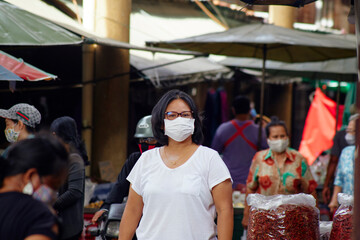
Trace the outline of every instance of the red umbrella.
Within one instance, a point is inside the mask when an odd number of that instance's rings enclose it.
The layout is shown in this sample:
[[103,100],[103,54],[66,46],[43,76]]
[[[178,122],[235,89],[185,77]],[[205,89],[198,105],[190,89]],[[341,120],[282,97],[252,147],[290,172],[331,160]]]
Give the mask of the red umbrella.
[[[52,80],[57,78],[57,76],[51,74],[41,70],[35,67],[30,64],[26,63],[20,58],[16,58],[2,51],[0,51],[0,64],[1,66],[15,74],[21,78],[25,80],[32,81],[48,80]],[[5,80],[11,80],[9,79],[2,79]]]

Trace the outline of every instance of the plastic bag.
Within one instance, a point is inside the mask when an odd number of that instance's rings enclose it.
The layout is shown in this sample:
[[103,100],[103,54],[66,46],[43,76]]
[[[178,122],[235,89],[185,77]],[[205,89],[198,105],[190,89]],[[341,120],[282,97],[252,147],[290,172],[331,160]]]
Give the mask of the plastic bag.
[[316,200],[312,195],[300,193],[302,194],[286,195],[282,195],[266,196],[258,194],[250,194],[247,198],[247,203],[251,206],[249,214],[249,223],[247,233],[247,239],[250,240],[256,239],[257,240],[268,240],[272,239],[280,240],[284,239],[299,240],[318,240],[320,236],[319,229],[319,211],[316,207]]
[[353,226],[352,227],[353,203],[353,196],[351,195],[346,194],[342,193],[338,193],[338,201],[340,205],[336,212],[335,213],[333,221],[333,226],[331,231],[330,240],[340,240],[351,239],[352,232]]
[[94,191],[97,185],[97,183],[92,182],[90,178],[86,178],[85,181],[85,187],[84,192],[85,190],[84,199],[84,206],[88,205],[90,203],[90,199],[92,198]]
[[319,227],[320,233],[320,240],[329,240],[333,222],[331,221],[320,221]]

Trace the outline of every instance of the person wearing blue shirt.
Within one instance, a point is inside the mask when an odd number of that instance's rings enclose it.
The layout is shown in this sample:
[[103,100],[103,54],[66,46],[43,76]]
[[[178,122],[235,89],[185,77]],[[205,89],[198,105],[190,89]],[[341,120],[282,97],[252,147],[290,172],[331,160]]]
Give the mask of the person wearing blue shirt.
[[331,201],[330,200],[329,207],[331,212],[334,212],[338,206],[337,194],[341,192],[346,194],[353,195],[354,189],[354,170],[355,148],[355,127],[356,121],[359,117],[358,113],[357,115],[352,116],[347,128],[346,131],[347,132],[345,138],[351,140],[352,145],[346,147],[342,150],[337,168],[336,173],[334,184],[334,190]]

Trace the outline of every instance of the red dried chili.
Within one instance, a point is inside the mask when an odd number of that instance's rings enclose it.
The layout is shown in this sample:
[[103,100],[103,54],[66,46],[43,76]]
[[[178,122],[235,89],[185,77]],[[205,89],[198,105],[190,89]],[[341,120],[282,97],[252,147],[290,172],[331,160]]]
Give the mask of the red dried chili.
[[352,231],[353,228],[352,223],[352,207],[353,206],[350,205],[346,206],[340,206],[335,215],[334,214],[333,224],[330,237],[330,240],[346,240],[351,239]]
[[275,209],[267,210],[256,208],[251,208],[249,215],[249,222],[247,240],[269,240],[271,239],[276,240],[318,240],[320,236],[319,231],[319,212],[313,207],[302,205],[284,204],[279,206]]

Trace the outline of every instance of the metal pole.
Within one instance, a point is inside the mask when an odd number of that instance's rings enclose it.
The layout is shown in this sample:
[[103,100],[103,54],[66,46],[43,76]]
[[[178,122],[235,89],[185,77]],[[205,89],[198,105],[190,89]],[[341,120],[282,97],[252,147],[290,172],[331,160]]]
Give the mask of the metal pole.
[[263,46],[263,54],[262,73],[261,87],[260,104],[260,119],[259,123],[258,142],[258,149],[259,151],[261,147],[262,131],[262,124],[264,105],[264,98],[265,80],[265,75],[267,52],[267,47],[265,43]]
[[335,131],[335,135],[337,131],[337,128],[339,120],[339,110],[340,94],[340,79],[338,79],[337,95],[336,96],[336,118]]
[[[359,154],[360,136],[359,132],[360,128],[359,118],[356,121],[356,144],[354,171],[354,197],[353,220],[353,239],[356,240],[360,239],[360,228],[357,226],[360,226],[360,158]],[[360,41],[360,1],[353,1],[354,3],[356,25],[357,47],[358,67],[358,71],[360,71],[360,64],[359,66],[360,60],[359,51],[360,51],[359,47]],[[360,108],[360,78],[359,74],[358,77],[356,95],[356,106],[358,112]]]

